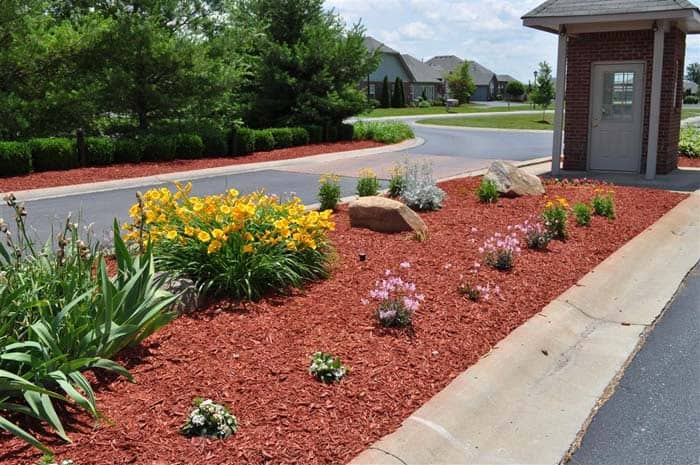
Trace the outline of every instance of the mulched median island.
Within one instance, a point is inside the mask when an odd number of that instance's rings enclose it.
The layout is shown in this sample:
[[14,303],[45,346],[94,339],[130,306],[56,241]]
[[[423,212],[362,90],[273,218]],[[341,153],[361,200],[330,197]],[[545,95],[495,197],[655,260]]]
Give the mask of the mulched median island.
[[[205,309],[181,316],[140,344],[121,353],[116,359],[131,371],[136,383],[113,377],[94,376],[98,408],[106,418],[97,425],[85,413],[66,412],[70,445],[47,435],[39,436],[55,451],[57,460],[70,459],[76,464],[345,464],[377,439],[395,430],[411,413],[489,351],[493,346],[632,238],[644,230],[687,196],[658,190],[618,187],[614,188],[615,220],[593,215],[588,226],[578,226],[573,212],[568,217],[568,240],[552,240],[544,251],[526,248],[524,241],[525,222],[535,223],[546,206],[589,204],[602,188],[605,196],[610,187],[584,182],[546,183],[546,197],[501,198],[495,203],[480,203],[474,193],[481,179],[470,178],[439,184],[448,196],[441,211],[420,214],[430,232],[423,242],[407,233],[388,235],[350,227],[346,207],[340,207],[330,239],[336,253],[331,276],[285,296],[272,296],[246,305],[225,299],[216,300]],[[423,296],[409,328],[385,327],[377,322],[376,282],[387,278],[386,271],[415,286],[415,293]],[[238,430],[226,439],[186,437],[179,433],[198,396],[226,406],[236,418]],[[309,374],[310,355],[323,351],[338,356],[349,370],[337,383],[322,383]],[[41,455],[17,439],[4,434],[0,448],[0,463],[29,465]],[[510,242],[509,236],[517,239],[512,269],[502,272],[487,264],[486,255],[494,244]]]
[[79,168],[61,171],[49,171],[37,172],[26,175],[0,178],[0,192],[6,192],[89,183],[141,177],[185,171],[252,163],[285,160],[323,154],[379,147],[385,144],[369,140],[359,141],[315,144],[254,153],[237,157],[226,157],[176,160],[170,161],[115,164],[107,166]]

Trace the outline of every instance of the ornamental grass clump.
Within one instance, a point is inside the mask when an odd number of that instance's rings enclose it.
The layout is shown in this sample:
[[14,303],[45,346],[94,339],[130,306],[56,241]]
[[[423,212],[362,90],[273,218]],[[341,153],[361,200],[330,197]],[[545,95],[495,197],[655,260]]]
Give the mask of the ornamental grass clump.
[[476,194],[480,202],[485,203],[496,203],[498,199],[499,195],[497,185],[493,180],[482,178],[481,182],[479,186],[476,191]]
[[548,230],[540,222],[533,223],[526,219],[523,224],[516,226],[516,229],[520,231],[524,236],[525,243],[529,249],[540,250],[545,250],[551,240],[551,236]]
[[193,280],[203,294],[224,295],[231,298],[256,300],[269,292],[281,292],[291,287],[300,287],[306,282],[327,277],[332,252],[327,233],[335,228],[331,210],[307,212],[299,197],[283,201],[276,197],[257,192],[243,197],[234,188],[224,194],[199,197],[191,195],[191,184],[184,186],[177,184],[176,193],[164,188],[147,191],[130,210],[132,223],[124,225],[127,240],[140,246],[151,245],[157,258],[157,269]]
[[325,174],[320,178],[319,183],[320,184],[319,189],[318,198],[320,202],[320,210],[332,210],[334,211],[340,201],[341,189],[339,182],[340,178],[334,174]]
[[[417,293],[415,284],[393,274],[390,270],[386,270],[385,275],[383,279],[375,282],[375,287],[369,293],[370,299],[362,299],[363,304],[367,305],[372,301],[378,302],[376,314],[377,319],[380,324],[385,327],[406,327],[412,324],[413,315],[420,308],[420,304],[424,301],[424,296]],[[404,263],[401,268],[407,268],[411,265]]]
[[485,262],[494,268],[500,270],[510,270],[514,265],[515,260],[517,256],[521,251],[518,238],[516,232],[510,232],[506,234],[496,233],[491,237],[486,240],[482,247],[479,248],[479,252],[483,255]]
[[545,227],[553,239],[564,240],[568,238],[567,224],[569,203],[564,198],[558,197],[553,201],[547,201],[542,214],[542,218]]
[[311,356],[311,363],[309,369],[310,374],[320,381],[328,384],[340,381],[349,371],[347,367],[343,365],[339,357],[335,357],[331,353],[317,352]]
[[237,418],[229,412],[225,406],[217,404],[209,399],[205,400],[198,398],[193,401],[195,406],[188,416],[187,420],[181,430],[181,434],[190,437],[197,436],[224,439],[237,432],[238,428]]
[[610,220],[614,220],[616,216],[615,212],[614,197],[614,190],[610,189],[605,190],[603,189],[595,189],[595,195],[591,203],[595,215],[605,217]]
[[406,158],[402,168],[404,183],[400,196],[403,201],[409,208],[419,211],[434,211],[440,209],[446,196],[445,192],[437,186],[433,173],[432,167],[428,162],[416,163],[410,163]]
[[363,197],[370,196],[374,196],[378,195],[379,185],[379,181],[376,173],[370,169],[364,169],[359,172],[359,176],[356,188],[358,196]]

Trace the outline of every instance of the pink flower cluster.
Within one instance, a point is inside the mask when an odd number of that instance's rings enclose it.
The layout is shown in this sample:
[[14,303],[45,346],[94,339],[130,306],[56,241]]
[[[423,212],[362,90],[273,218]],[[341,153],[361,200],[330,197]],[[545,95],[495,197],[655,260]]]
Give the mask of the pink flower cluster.
[[500,297],[501,293],[500,287],[496,284],[492,289],[490,284],[486,284],[486,286],[478,285],[474,288],[479,292],[480,298],[486,301],[490,300],[492,291],[494,296]]
[[539,222],[532,223],[528,220],[525,220],[523,224],[515,226],[515,229],[521,232],[525,237],[525,241],[528,247],[532,249],[545,249],[550,241],[551,240],[551,236],[548,230]]
[[[370,290],[369,296],[372,300],[380,302],[377,312],[377,317],[380,323],[385,326],[406,326],[410,324],[413,314],[419,309],[420,305],[424,300],[424,295],[416,293],[416,284],[405,280],[399,276],[395,276],[390,270],[386,270],[384,279],[376,281],[374,289]],[[410,267],[409,263],[405,262],[401,264],[401,268],[405,269]],[[367,299],[362,299],[363,305],[368,305],[371,301]]]
[[484,254],[484,261],[495,268],[505,270],[512,268],[516,256],[521,252],[519,239],[516,232],[510,232],[514,227],[508,226],[508,234],[496,233],[491,237],[486,240],[483,246],[479,248],[479,253]]

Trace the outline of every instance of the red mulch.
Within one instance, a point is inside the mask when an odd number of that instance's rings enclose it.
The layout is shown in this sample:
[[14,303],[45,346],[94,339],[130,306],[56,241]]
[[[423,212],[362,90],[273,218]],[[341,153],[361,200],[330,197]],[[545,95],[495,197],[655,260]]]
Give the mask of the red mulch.
[[229,157],[211,158],[192,160],[176,160],[168,162],[149,162],[120,164],[103,167],[91,167],[60,171],[39,172],[28,175],[0,178],[0,191],[16,191],[96,182],[141,177],[160,174],[260,162],[285,160],[322,154],[378,147],[385,144],[372,141],[354,141],[311,145],[263,152],[258,152],[245,156],[233,158]]
[[681,167],[685,167],[700,168],[700,158],[692,158],[683,156],[679,156],[678,159],[678,166]]
[[[343,464],[384,435],[396,429],[402,421],[511,332],[614,252],[687,196],[677,193],[621,187],[616,189],[618,219],[613,222],[595,216],[589,229],[570,225],[571,239],[565,243],[554,241],[547,252],[524,250],[512,272],[498,272],[484,265],[476,280],[468,270],[480,257],[477,250],[488,236],[540,212],[544,198],[501,199],[496,206],[478,204],[473,193],[479,178],[443,183],[450,197],[442,211],[422,215],[430,230],[430,238],[421,244],[406,234],[385,235],[349,227],[346,207],[337,215],[338,229],[332,236],[340,257],[332,279],[311,285],[291,298],[275,297],[245,307],[222,301],[194,315],[183,316],[121,358],[136,378],[136,384],[109,378],[97,390],[98,407],[114,423],[102,422],[97,429],[83,413],[73,417],[72,444],[52,443],[59,459],[74,459],[76,464]],[[396,270],[404,260],[412,263],[406,274],[427,298],[415,317],[414,332],[379,330],[373,318],[373,308],[359,303],[386,268]],[[224,441],[183,438],[178,432],[195,396],[209,397],[230,406],[242,426],[236,435]],[[308,375],[309,355],[318,350],[332,351],[353,369],[341,383],[327,386]],[[456,293],[461,275],[469,276],[473,284],[499,284],[503,298],[484,303],[469,302]],[[26,464],[40,456],[17,440],[1,435],[0,463]],[[590,200],[595,186],[547,185],[548,196],[564,195],[571,203]],[[358,262],[358,253],[367,253],[367,262]]]

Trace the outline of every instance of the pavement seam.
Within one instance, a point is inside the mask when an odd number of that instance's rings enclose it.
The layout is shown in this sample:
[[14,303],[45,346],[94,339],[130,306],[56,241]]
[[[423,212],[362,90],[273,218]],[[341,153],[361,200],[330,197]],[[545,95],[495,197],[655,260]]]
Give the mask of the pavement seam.
[[648,324],[642,323],[625,322],[623,323],[619,321],[606,319],[604,318],[594,316],[588,313],[582,308],[577,305],[566,299],[563,300],[558,298],[554,300],[561,303],[566,305],[582,314],[589,319],[597,321],[614,325],[635,326],[645,328],[649,326]]
[[408,463],[406,462],[401,458],[392,453],[382,449],[375,446],[372,446],[367,449],[369,450],[375,450],[385,454],[395,459],[399,462],[404,465],[408,465]]

